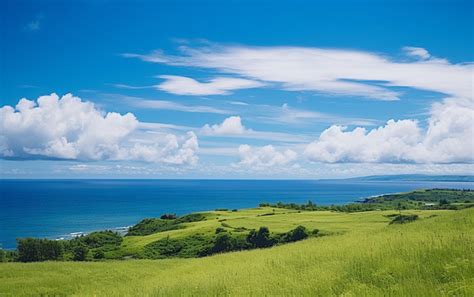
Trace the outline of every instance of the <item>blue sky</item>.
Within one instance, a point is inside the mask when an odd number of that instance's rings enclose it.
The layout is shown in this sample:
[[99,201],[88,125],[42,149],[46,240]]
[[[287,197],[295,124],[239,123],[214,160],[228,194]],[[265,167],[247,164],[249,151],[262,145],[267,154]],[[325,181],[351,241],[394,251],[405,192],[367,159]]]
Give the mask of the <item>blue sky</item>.
[[463,174],[473,172],[473,65],[473,1],[225,1],[35,1],[2,1],[1,81],[0,169],[3,178],[315,178],[400,173]]

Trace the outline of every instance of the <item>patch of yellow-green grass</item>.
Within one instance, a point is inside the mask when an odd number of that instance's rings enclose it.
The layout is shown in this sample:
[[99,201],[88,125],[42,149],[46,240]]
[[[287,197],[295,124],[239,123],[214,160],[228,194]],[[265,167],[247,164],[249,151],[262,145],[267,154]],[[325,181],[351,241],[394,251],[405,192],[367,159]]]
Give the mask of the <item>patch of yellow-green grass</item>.
[[[341,235],[316,238],[266,249],[230,253],[205,258],[160,260],[141,260],[77,263],[73,262],[21,263],[0,264],[0,296],[38,296],[42,295],[71,296],[474,296],[474,236],[472,231],[474,226],[474,208],[459,211],[409,212],[421,214],[423,218],[412,223],[389,226],[382,212],[369,212],[350,214],[314,213],[312,219],[319,220],[319,226],[327,221],[325,228],[330,229],[353,223],[355,227]],[[304,213],[294,213],[290,219],[308,219]],[[264,221],[267,225],[277,227],[278,221]],[[255,221],[238,221],[253,226]]]
[[[196,234],[214,234],[216,227],[229,226],[233,228],[243,227],[249,229],[257,229],[262,226],[268,227],[273,232],[286,232],[294,228],[299,225],[302,225],[309,229],[319,229],[327,233],[337,233],[346,232],[351,230],[362,229],[367,231],[376,229],[386,225],[391,220],[384,215],[397,213],[394,211],[375,211],[355,213],[349,213],[325,211],[301,211],[264,207],[260,208],[244,209],[236,212],[228,211],[218,211],[210,212],[214,215],[209,220],[183,224],[186,228],[155,233],[145,236],[131,236],[125,237],[121,247],[122,254],[126,255],[140,252],[145,245],[166,237],[173,238],[179,238]],[[417,214],[421,217],[447,212],[445,210],[436,210],[428,211],[414,210],[404,211],[405,214]]]

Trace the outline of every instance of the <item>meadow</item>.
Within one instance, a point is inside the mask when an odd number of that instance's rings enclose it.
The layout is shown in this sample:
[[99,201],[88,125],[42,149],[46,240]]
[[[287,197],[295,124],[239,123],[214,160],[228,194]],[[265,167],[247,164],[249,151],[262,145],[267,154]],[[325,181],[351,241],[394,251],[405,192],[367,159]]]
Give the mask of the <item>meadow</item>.
[[126,236],[120,249],[125,254],[134,254],[147,244],[167,236],[179,237],[191,234],[211,232],[224,223],[227,228],[255,228],[266,225],[272,232],[285,232],[300,224],[310,229],[317,228],[325,235],[270,248],[226,253],[202,258],[151,260],[109,260],[86,262],[0,263],[0,296],[228,296],[474,296],[474,236],[472,231],[474,226],[474,209],[452,210],[404,210],[404,214],[417,214],[420,219],[411,223],[390,225],[390,216],[398,212],[393,210],[346,213],[326,211],[300,211],[284,209],[275,209],[275,215],[272,208],[263,207],[236,211],[219,211],[209,212],[209,220],[187,223],[186,228],[156,233],[145,236]]

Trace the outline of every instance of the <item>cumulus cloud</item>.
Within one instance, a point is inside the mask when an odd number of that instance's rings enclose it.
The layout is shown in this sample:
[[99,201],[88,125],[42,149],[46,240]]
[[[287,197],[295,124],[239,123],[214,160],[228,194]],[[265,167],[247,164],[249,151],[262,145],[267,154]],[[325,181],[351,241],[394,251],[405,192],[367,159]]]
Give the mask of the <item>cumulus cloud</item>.
[[162,75],[158,78],[166,79],[163,83],[156,85],[157,89],[170,93],[180,95],[226,95],[231,94],[231,91],[241,89],[256,88],[264,85],[258,81],[239,78],[224,77],[220,77],[212,79],[207,82],[200,82],[191,78],[181,76],[167,75]]
[[297,154],[295,151],[288,149],[280,151],[276,149],[272,145],[268,145],[261,147],[252,147],[248,145],[244,144],[239,146],[238,151],[239,156],[241,160],[236,164],[234,164],[234,167],[248,168],[254,170],[261,170],[266,169],[272,167],[276,167],[290,164],[297,159]]
[[244,133],[246,129],[242,124],[240,116],[232,116],[227,118],[220,124],[215,124],[211,126],[207,123],[202,129],[202,133],[206,135],[240,135]]
[[99,110],[90,102],[84,102],[79,98],[69,94],[60,97],[54,94],[39,97],[36,102],[22,98],[15,107],[7,106],[0,107],[0,157],[12,159],[58,159],[81,160],[137,160],[161,163],[182,164],[193,164],[197,161],[196,152],[198,148],[198,143],[196,135],[190,131],[184,138],[169,133],[164,137],[143,131],[139,128],[140,124],[134,115],[129,113],[123,115],[113,112],[104,113]]
[[[400,94],[389,87],[395,86],[412,88],[443,93],[455,97],[472,97],[472,74],[474,67],[472,63],[453,64],[443,59],[432,59],[428,51],[422,48],[406,47],[405,52],[409,55],[419,58],[414,61],[398,61],[375,53],[351,50],[329,49],[306,47],[261,47],[212,45],[194,48],[184,46],[180,47],[180,55],[167,55],[160,51],[156,51],[146,55],[134,54],[128,54],[127,57],[138,58],[148,62],[161,63],[177,66],[187,66],[212,69],[228,74],[232,74],[244,78],[273,84],[287,90],[300,90],[314,91],[329,94],[366,97],[381,100],[399,100]],[[179,89],[179,85],[170,90]],[[202,86],[198,84],[196,88]]]
[[424,130],[416,120],[389,120],[385,125],[369,131],[360,127],[348,131],[346,127],[338,126],[332,126],[321,133],[318,139],[308,145],[304,154],[312,161],[335,163],[336,162],[362,162],[397,163],[401,162],[414,163],[474,163],[474,109],[472,99],[449,98],[440,103],[435,103],[431,109],[427,127]]
[[265,131],[257,131],[252,129],[246,128],[242,123],[241,116],[232,116],[225,119],[222,123],[218,124],[211,125],[207,124],[203,126],[200,130],[201,135],[210,136],[231,137],[244,138],[266,140],[285,142],[293,142],[306,143],[311,139],[304,135],[293,134]]

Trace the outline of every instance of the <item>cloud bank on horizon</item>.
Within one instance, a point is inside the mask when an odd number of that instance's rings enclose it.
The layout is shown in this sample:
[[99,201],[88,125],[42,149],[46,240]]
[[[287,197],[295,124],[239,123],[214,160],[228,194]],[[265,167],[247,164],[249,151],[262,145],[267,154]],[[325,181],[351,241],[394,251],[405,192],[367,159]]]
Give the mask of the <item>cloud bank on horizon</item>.
[[[35,159],[90,161],[133,161],[172,165],[191,168],[200,162],[199,155],[219,155],[219,145],[207,150],[198,144],[198,139],[234,139],[239,142],[234,150],[222,147],[223,155],[233,154],[237,161],[228,162],[229,167],[239,171],[267,171],[291,168],[299,171],[306,162],[325,163],[419,164],[474,164],[474,106],[473,89],[474,65],[470,62],[454,64],[445,59],[434,57],[425,48],[404,46],[405,56],[397,59],[376,53],[351,50],[280,46],[229,46],[214,44],[203,47],[180,46],[178,55],[168,55],[159,50],[148,54],[126,53],[124,57],[171,66],[209,70],[213,73],[212,77],[204,81],[185,76],[163,74],[156,77],[165,81],[151,87],[171,94],[185,96],[230,96],[237,90],[275,89],[290,92],[311,92],[319,94],[352,98],[364,98],[377,101],[397,101],[403,97],[402,87],[441,94],[441,99],[431,104],[424,124],[416,119],[386,119],[385,124],[371,128],[353,125],[332,124],[317,135],[296,135],[284,132],[249,129],[244,124],[245,118],[233,111],[207,106],[191,106],[164,100],[130,100],[131,104],[146,109],[156,109],[195,113],[213,113],[227,116],[222,122],[211,122],[199,127],[180,127],[150,122],[140,122],[133,113],[104,112],[91,103],[69,94],[60,97],[55,94],[42,96],[35,100],[21,99],[15,107],[3,106],[0,110],[0,157],[8,160]],[[285,123],[303,123],[309,125],[315,120],[326,117],[330,121],[335,118],[315,111],[292,109],[286,104],[278,110],[278,118]],[[249,138],[273,143],[257,146],[246,143]],[[247,103],[235,104],[250,108]],[[269,106],[268,114],[275,111]]]

